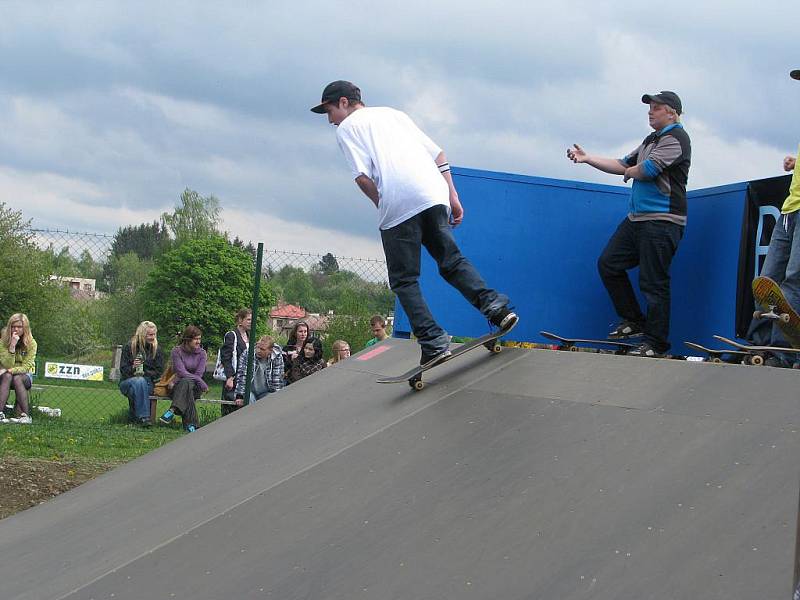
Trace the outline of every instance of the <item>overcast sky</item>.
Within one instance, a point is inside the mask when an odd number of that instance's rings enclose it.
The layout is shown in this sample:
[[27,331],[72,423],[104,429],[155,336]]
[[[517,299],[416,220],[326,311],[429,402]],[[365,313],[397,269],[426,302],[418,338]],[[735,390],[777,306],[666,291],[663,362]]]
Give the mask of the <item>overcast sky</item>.
[[225,231],[277,249],[370,257],[381,256],[375,211],[353,184],[326,118],[309,112],[327,82],[346,78],[360,85],[367,105],[388,105],[405,110],[444,149],[453,165],[548,177],[619,184],[622,180],[565,159],[565,147],[576,141],[592,152],[618,157],[635,147],[649,131],[641,93],[669,89],[678,92],[684,104],[684,123],[693,141],[692,189],[778,175],[783,156],[796,153],[800,134],[800,83],[788,78],[789,69],[800,68],[798,3],[780,0],[765,2],[541,2],[534,0],[502,2],[342,0],[279,2],[0,2],[0,200],[33,220],[33,226],[112,234],[119,226],[152,221],[174,206],[185,187],[220,198]]

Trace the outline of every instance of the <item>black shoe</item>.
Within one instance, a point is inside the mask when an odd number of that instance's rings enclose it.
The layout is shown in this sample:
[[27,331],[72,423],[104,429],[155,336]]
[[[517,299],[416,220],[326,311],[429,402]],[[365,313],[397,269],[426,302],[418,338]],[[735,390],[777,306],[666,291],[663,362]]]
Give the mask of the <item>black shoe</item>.
[[432,354],[428,354],[423,350],[421,355],[420,364],[422,366],[429,366],[437,363],[442,361],[451,356],[451,353],[449,349],[444,349],[446,350],[436,353]]
[[644,357],[653,358],[663,358],[665,355],[665,353],[658,352],[648,343],[646,342],[641,344],[634,349],[627,353],[630,356]]
[[644,328],[642,323],[638,323],[631,321],[624,320],[613,330],[608,334],[607,339],[625,339],[642,335],[644,332]]
[[137,424],[142,427],[147,428],[151,427],[152,423],[149,417],[142,417],[137,420]]
[[509,330],[515,326],[518,320],[518,315],[510,310],[508,306],[505,306],[493,314],[489,320],[491,324],[502,330]]

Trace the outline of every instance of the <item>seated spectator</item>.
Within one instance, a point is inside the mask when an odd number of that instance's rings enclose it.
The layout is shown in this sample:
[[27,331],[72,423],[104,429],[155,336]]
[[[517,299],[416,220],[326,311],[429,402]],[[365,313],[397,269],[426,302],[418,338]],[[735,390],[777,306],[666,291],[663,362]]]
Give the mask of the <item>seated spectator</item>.
[[[32,385],[32,374],[35,369],[35,360],[37,349],[37,344],[31,333],[28,317],[22,313],[16,313],[9,318],[7,325],[0,333],[0,423],[9,422],[24,424],[31,424],[28,403],[28,393]],[[15,393],[15,405],[14,409],[16,418],[7,419],[4,412],[12,386]]]
[[181,415],[184,427],[189,432],[194,432],[198,425],[195,400],[208,390],[208,386],[202,378],[206,368],[207,356],[205,351],[200,345],[202,335],[200,329],[192,325],[188,325],[182,335],[180,344],[171,351],[171,362],[175,375],[173,386],[170,393],[172,401],[170,408],[160,417],[160,421],[169,424],[174,418],[175,414]]
[[[236,377],[239,357],[249,349],[249,333],[252,322],[252,310],[247,308],[236,312],[236,328],[226,333],[220,351],[220,361],[224,368],[226,379],[222,387],[222,400],[232,401],[235,399]],[[237,409],[240,405],[221,404],[221,414],[224,416]]]
[[318,338],[314,338],[307,340],[303,349],[303,353],[294,360],[289,375],[289,383],[294,383],[305,377],[321,370],[326,367],[326,363],[322,356],[322,344]]
[[388,338],[388,334],[386,330],[386,320],[380,315],[375,315],[370,318],[370,327],[374,337],[366,343],[365,348],[373,345]]
[[163,350],[159,347],[157,339],[157,327],[153,322],[143,321],[139,325],[130,341],[122,347],[119,390],[129,399],[129,420],[146,427],[150,425],[150,406],[149,397],[153,392],[154,384],[161,376],[164,366]]
[[[263,336],[256,342],[249,402],[251,404],[261,399],[270,393],[276,392],[284,387],[284,373],[283,354],[280,346],[276,345],[272,337],[268,336]],[[247,349],[239,357],[235,391],[237,405],[242,405],[246,386],[247,356]]]
[[326,363],[330,366],[347,358],[349,358],[351,353],[350,346],[345,340],[336,340],[332,345],[332,358]]
[[310,330],[306,321],[298,321],[294,326],[291,331],[288,338],[287,343],[283,350],[284,366],[287,379],[293,363],[302,353],[302,349],[306,341],[310,336]]

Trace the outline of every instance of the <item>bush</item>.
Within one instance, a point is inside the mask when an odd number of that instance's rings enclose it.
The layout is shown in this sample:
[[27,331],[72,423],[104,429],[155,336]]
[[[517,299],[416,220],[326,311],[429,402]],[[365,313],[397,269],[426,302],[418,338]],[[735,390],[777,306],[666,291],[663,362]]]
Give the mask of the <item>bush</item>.
[[[238,310],[252,305],[254,265],[253,257],[246,251],[231,244],[222,236],[212,236],[207,238],[188,240],[178,247],[158,257],[142,290],[146,312],[159,328],[159,337],[166,348],[169,344],[167,336],[178,336],[186,326],[191,324],[199,327],[203,333],[204,344],[212,355],[221,344],[224,332],[230,329],[234,313]],[[273,300],[267,286],[261,288],[259,303],[262,316],[267,314]]]

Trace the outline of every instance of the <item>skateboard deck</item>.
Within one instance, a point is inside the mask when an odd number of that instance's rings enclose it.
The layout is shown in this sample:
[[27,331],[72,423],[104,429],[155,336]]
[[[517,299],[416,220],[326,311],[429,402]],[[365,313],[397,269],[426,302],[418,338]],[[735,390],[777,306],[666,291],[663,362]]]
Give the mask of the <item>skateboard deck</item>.
[[451,351],[450,355],[441,360],[423,365],[417,366],[402,374],[397,376],[378,379],[376,383],[389,384],[393,384],[407,382],[414,389],[418,391],[423,389],[425,384],[422,379],[422,373],[443,364],[480,346],[484,346],[493,353],[499,353],[501,349],[499,338],[509,333],[518,322],[518,318],[512,325],[507,328],[488,333],[480,337],[463,344]]
[[752,286],[754,299],[764,310],[756,310],[753,315],[754,319],[761,319],[765,318],[775,320],[789,342],[794,346],[800,346],[800,316],[788,302],[779,285],[773,280],[767,277],[759,276],[753,280]]
[[731,362],[731,360],[725,360],[726,355],[730,359],[741,359],[747,356],[751,356],[749,352],[743,350],[721,349],[711,349],[696,343],[687,341],[683,343],[690,348],[704,353],[708,355],[707,361],[715,363]]
[[743,344],[722,336],[714,335],[713,337],[736,348],[746,352],[751,355],[750,360],[751,364],[759,366],[763,364],[764,360],[764,353],[770,352],[773,353],[779,352],[790,353],[800,356],[800,348],[764,346],[758,346]]
[[550,332],[544,331],[540,331],[540,335],[549,339],[560,342],[562,349],[573,351],[580,351],[578,344],[580,344],[592,347],[598,346],[603,347],[609,347],[615,350],[616,353],[624,354],[636,348],[638,344],[614,340],[608,340],[573,338],[566,338]]

